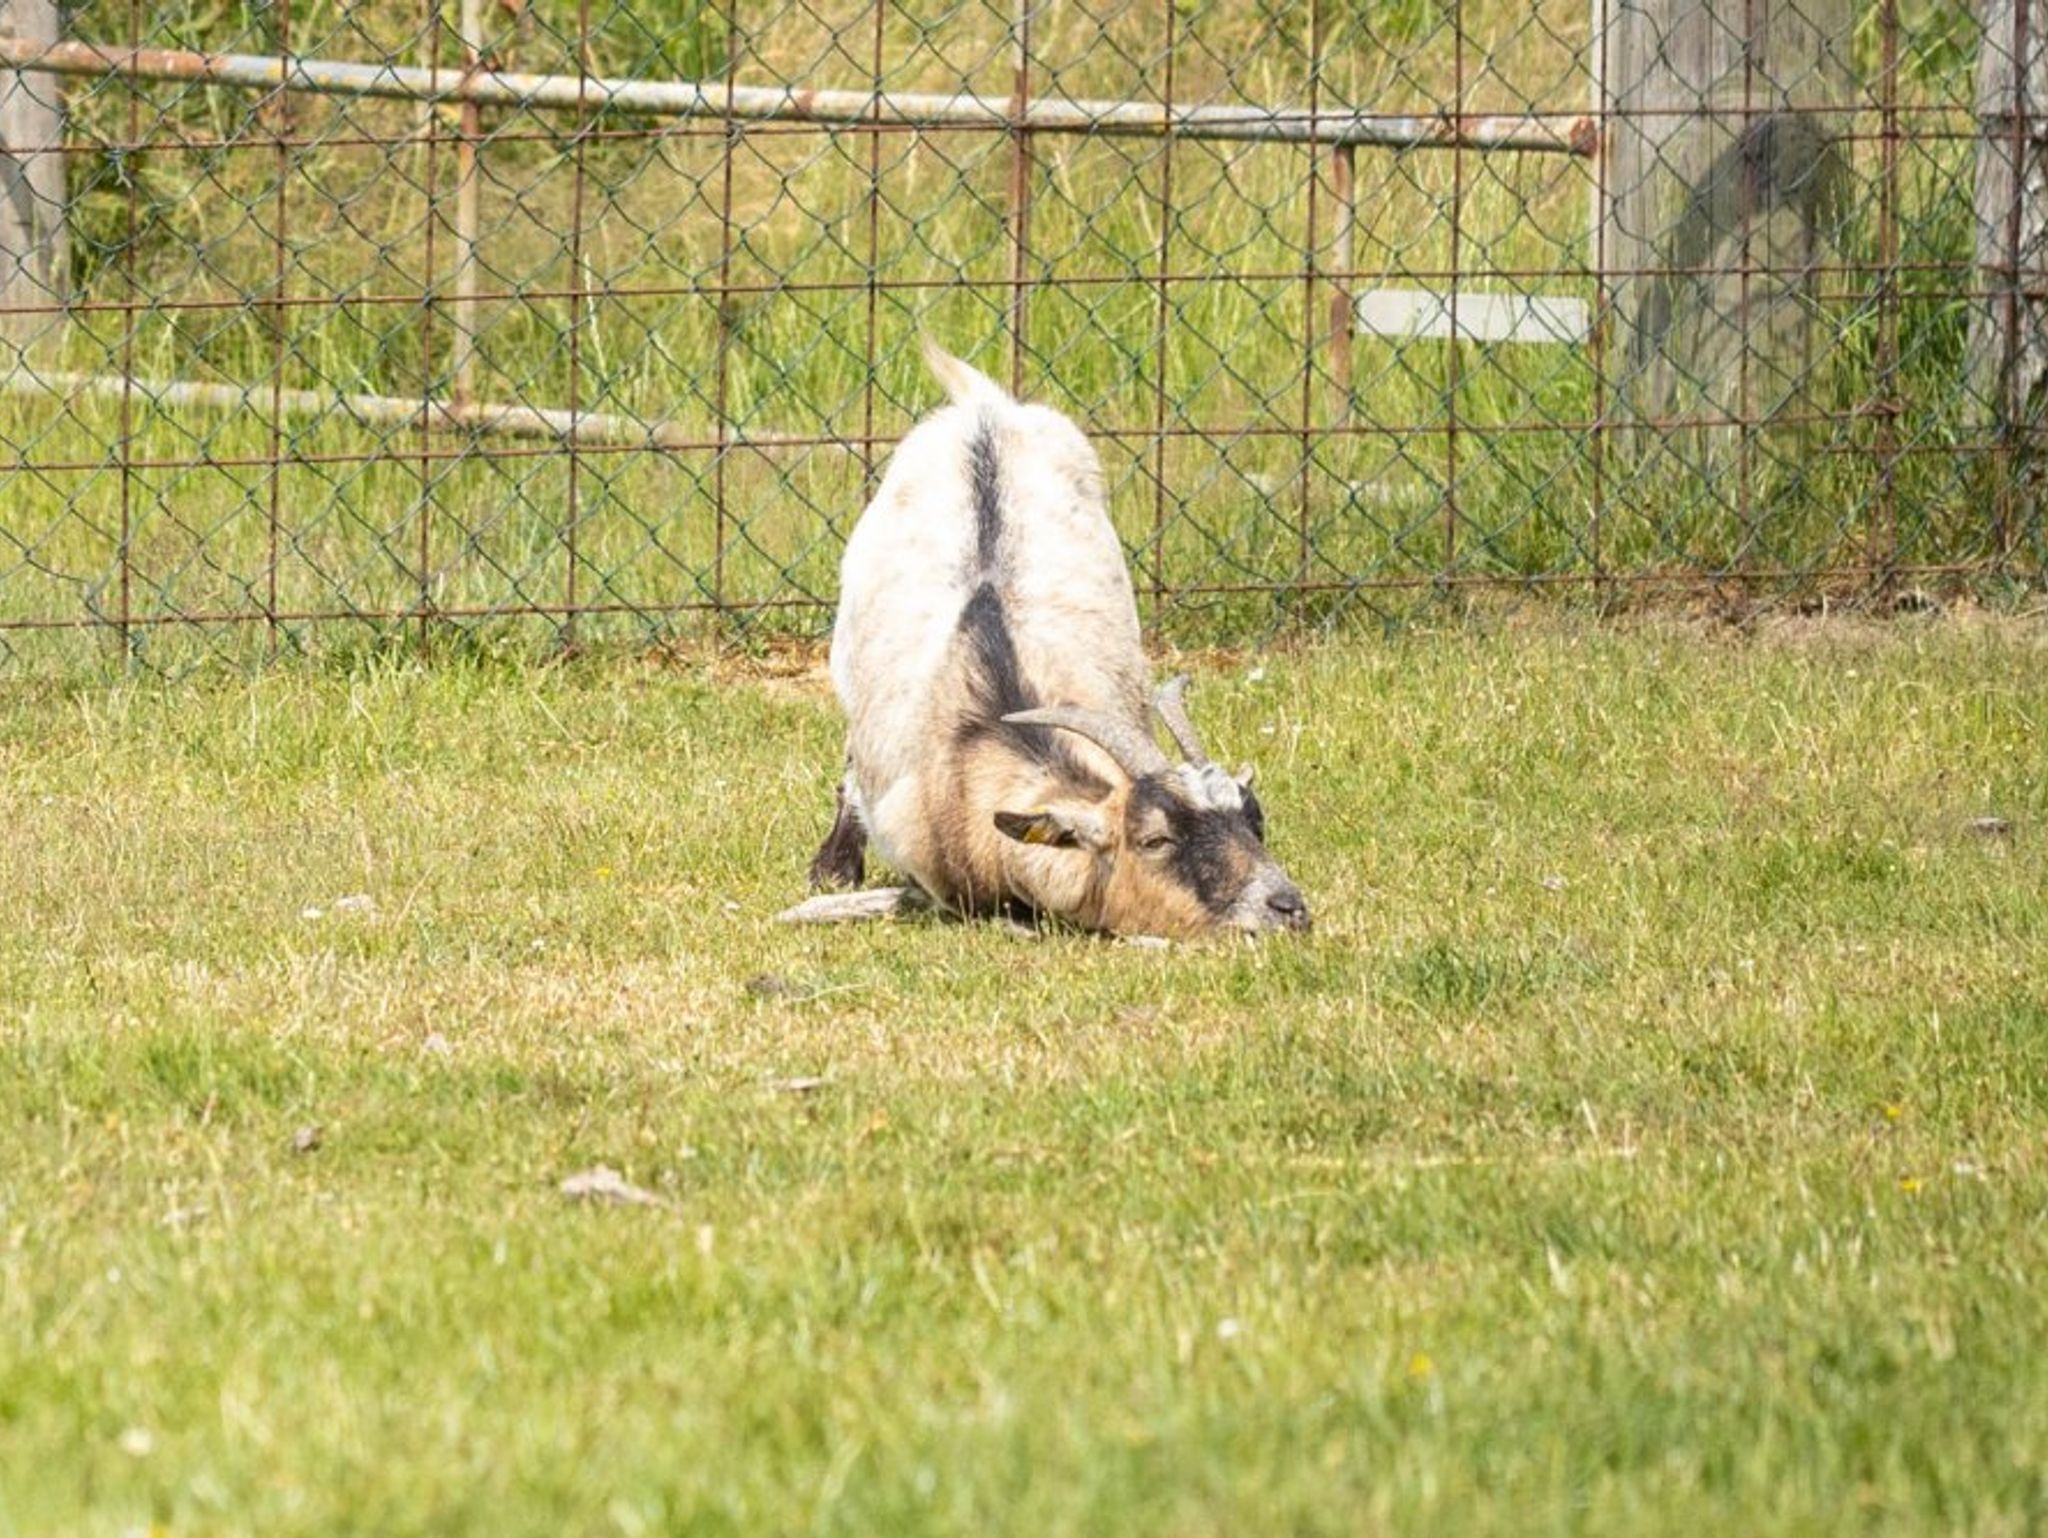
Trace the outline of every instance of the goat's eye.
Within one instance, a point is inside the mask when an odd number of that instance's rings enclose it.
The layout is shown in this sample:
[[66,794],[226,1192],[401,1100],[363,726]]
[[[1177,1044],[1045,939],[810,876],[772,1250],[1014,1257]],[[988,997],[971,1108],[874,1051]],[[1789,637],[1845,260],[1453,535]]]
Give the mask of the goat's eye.
[[1139,848],[1146,853],[1159,853],[1172,848],[1175,842],[1171,835],[1162,833],[1149,836],[1139,840]]

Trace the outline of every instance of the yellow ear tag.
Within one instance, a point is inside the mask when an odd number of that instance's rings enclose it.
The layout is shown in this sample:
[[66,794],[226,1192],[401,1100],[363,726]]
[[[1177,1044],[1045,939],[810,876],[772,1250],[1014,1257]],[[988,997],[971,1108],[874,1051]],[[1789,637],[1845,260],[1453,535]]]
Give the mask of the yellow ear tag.
[[1050,845],[1056,842],[1058,835],[1058,827],[1045,812],[1033,813],[1032,820],[1023,834],[1021,841],[1028,844],[1039,845]]

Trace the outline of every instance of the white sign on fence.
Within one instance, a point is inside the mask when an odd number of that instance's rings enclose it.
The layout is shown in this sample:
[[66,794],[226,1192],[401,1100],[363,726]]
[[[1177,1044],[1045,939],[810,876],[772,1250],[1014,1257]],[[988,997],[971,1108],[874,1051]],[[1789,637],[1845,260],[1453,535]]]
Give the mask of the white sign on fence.
[[1469,342],[1583,343],[1590,331],[1588,306],[1580,299],[1465,290],[1456,293],[1455,334],[1450,294],[1404,289],[1379,289],[1363,292],[1357,300],[1355,332],[1395,339],[1456,337]]

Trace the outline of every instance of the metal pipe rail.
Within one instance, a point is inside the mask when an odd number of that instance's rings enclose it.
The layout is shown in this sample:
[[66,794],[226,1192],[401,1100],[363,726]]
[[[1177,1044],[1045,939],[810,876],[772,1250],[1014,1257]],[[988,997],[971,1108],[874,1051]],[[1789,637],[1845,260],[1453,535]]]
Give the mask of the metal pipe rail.
[[872,127],[878,123],[924,128],[978,128],[1348,146],[1534,151],[1590,157],[1597,151],[1597,130],[1589,114],[1411,115],[1246,106],[1190,106],[1130,101],[1035,98],[1020,102],[976,95],[752,86],[713,81],[653,81],[412,66],[151,48],[111,48],[85,42],[0,38],[0,68],[64,75],[207,83],[243,89],[523,108],[618,110],[663,117],[732,119]]
[[[424,427],[430,431],[453,434],[486,433],[608,447],[679,452],[706,448],[704,437],[664,422],[644,422],[630,416],[501,402],[323,392],[303,389],[242,386],[22,369],[0,373],[0,395],[112,400],[135,399],[158,406],[238,411],[267,403],[299,417],[345,417],[364,427]],[[762,449],[796,446],[848,449],[841,443],[807,434],[737,433],[729,439],[730,447]]]

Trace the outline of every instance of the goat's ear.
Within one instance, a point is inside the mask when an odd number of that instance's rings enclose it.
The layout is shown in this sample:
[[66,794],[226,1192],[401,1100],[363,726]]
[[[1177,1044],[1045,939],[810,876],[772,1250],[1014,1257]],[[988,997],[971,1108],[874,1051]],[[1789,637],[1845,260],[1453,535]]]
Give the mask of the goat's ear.
[[1098,813],[1082,806],[1067,804],[1049,806],[1030,812],[997,811],[993,819],[996,829],[1007,837],[1022,843],[1061,848],[1082,847],[1098,851],[1110,842],[1106,825]]
[[1237,782],[1240,788],[1242,813],[1256,837],[1263,841],[1266,835],[1266,824],[1261,803],[1251,787],[1252,781],[1251,771],[1247,769]]

